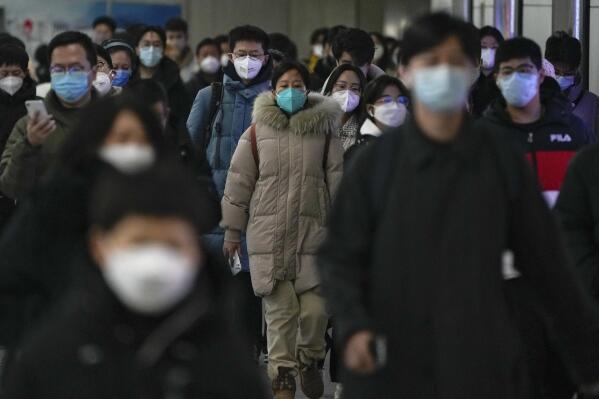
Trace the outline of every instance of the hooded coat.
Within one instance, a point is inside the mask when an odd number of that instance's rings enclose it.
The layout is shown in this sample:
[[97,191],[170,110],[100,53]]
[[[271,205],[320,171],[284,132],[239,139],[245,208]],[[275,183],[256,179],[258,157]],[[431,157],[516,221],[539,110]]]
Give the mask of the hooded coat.
[[575,85],[567,89],[564,93],[572,104],[573,108],[573,114],[582,119],[595,136],[595,141],[599,136],[599,97],[593,93],[584,89],[582,78],[578,75]]
[[[319,285],[316,267],[316,253],[325,236],[325,225],[330,204],[342,175],[343,163],[343,150],[339,141],[334,134],[339,126],[342,111],[334,100],[315,94],[309,94],[305,108],[289,117],[277,105],[271,93],[263,93],[255,101],[253,114],[258,159],[254,158],[251,139],[251,128],[246,131],[240,140],[231,162],[222,203],[223,215],[222,227],[226,230],[225,240],[239,243],[242,231],[246,231],[252,283],[255,293],[259,296],[265,296],[271,293],[277,280],[289,280],[295,282],[296,293],[300,294]],[[326,135],[331,135],[327,154],[323,153],[328,145]]]

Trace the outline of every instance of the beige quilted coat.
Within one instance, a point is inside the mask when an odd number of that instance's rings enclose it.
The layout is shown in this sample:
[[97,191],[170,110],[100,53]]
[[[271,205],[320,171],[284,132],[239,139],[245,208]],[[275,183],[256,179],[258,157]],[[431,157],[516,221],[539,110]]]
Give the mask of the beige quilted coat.
[[[242,230],[246,232],[253,289],[258,296],[265,296],[271,293],[277,280],[293,280],[297,292],[302,293],[319,285],[316,261],[317,251],[325,236],[325,225],[331,200],[342,177],[343,165],[343,148],[333,133],[337,131],[342,112],[337,103],[330,99],[317,94],[309,94],[306,105],[303,109],[289,118],[276,104],[270,91],[257,96],[253,110],[253,121],[256,125],[256,137],[259,165],[258,172],[252,150],[250,128],[242,135],[233,157],[228,174],[222,203],[223,217],[221,224],[225,231],[225,240],[239,243]],[[328,156],[325,160],[326,135],[331,135]]]

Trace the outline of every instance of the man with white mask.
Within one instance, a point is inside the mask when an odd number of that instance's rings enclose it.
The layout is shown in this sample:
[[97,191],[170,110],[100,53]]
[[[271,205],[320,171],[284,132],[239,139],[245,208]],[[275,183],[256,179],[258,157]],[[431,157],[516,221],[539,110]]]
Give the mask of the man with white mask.
[[496,28],[489,26],[485,26],[479,30],[481,50],[480,63],[480,73],[471,91],[470,100],[470,113],[476,117],[481,117],[484,112],[491,102],[500,96],[500,92],[496,85],[494,73],[495,69],[495,55],[498,47],[504,40],[502,33]]
[[554,328],[553,335],[578,385],[592,391],[599,378],[599,318],[583,291],[561,245],[557,228],[523,157],[499,129],[487,128],[469,117],[464,106],[469,90],[472,62],[481,49],[474,26],[444,13],[422,15],[405,31],[402,61],[413,97],[412,117],[395,131],[385,134],[362,152],[344,176],[330,216],[328,238],[320,252],[323,289],[336,326],[345,368],[349,371],[342,378],[345,399],[393,398],[456,399],[479,397],[489,399],[527,399],[533,397],[524,344],[504,290],[501,262],[510,253]]
[[220,61],[221,55],[221,49],[217,42],[211,38],[205,38],[199,42],[196,48],[196,63],[200,68],[186,84],[186,89],[192,101],[194,100],[200,90],[216,82],[221,82],[223,78],[223,72]]
[[[199,156],[204,156],[209,165],[218,196],[222,198],[230,163],[240,138],[250,125],[254,101],[259,94],[270,89],[270,82],[272,71],[272,62],[268,54],[269,46],[269,36],[259,27],[246,25],[235,28],[229,33],[229,45],[232,52],[229,56],[231,61],[224,68],[224,76],[222,81],[200,90],[195,99],[187,123],[189,134],[196,148],[200,149]],[[250,279],[247,251],[244,238],[240,256],[243,271],[234,277],[241,286],[237,291],[243,295],[236,303],[236,313],[233,317],[241,323],[239,330],[248,334],[248,347],[254,347],[261,331],[261,303],[254,295]],[[222,252],[225,232],[221,229],[217,229],[204,236],[207,249],[218,255]]]

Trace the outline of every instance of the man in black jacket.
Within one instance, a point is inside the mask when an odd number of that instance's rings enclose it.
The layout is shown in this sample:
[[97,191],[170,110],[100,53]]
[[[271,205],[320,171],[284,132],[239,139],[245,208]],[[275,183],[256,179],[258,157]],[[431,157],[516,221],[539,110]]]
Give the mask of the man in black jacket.
[[345,398],[496,399],[521,399],[533,397],[522,340],[505,296],[502,268],[517,266],[531,287],[531,294],[551,318],[557,341],[578,384],[590,390],[599,377],[599,319],[565,258],[552,217],[522,156],[501,133],[468,120],[464,111],[473,66],[472,57],[480,45],[470,25],[442,13],[422,16],[405,32],[402,62],[414,96],[413,120],[380,139],[361,154],[344,177],[330,218],[329,233],[321,254],[323,288],[339,333],[339,345],[347,372],[343,377]]
[[262,399],[267,397],[259,370],[231,330],[223,303],[226,295],[225,268],[210,261],[200,244],[199,235],[213,228],[220,219],[219,203],[206,191],[198,189],[182,170],[160,166],[136,176],[109,175],[100,181],[92,197],[90,209],[91,227],[89,235],[89,253],[98,267],[98,273],[90,273],[83,284],[48,323],[29,337],[8,379],[7,397],[14,399],[119,398],[194,398]]

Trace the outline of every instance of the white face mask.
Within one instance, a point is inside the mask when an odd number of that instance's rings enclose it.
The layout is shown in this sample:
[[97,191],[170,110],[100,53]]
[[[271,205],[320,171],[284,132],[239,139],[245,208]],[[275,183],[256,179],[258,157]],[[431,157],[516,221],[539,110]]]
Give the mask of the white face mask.
[[106,146],[100,150],[100,158],[121,172],[127,174],[134,174],[142,171],[150,167],[154,162],[156,157],[154,149],[151,147],[146,145],[132,144],[119,144]]
[[324,48],[322,44],[314,44],[312,47],[312,51],[313,55],[317,56],[318,58],[322,58],[324,53]]
[[487,48],[483,48],[481,51],[482,68],[486,70],[489,70],[495,67],[495,59],[496,49]]
[[97,78],[93,81],[93,85],[96,90],[100,95],[101,96],[105,96],[110,90],[112,86],[112,83],[110,78],[109,75],[103,72],[97,72],[96,77]]
[[164,312],[176,305],[190,293],[193,288],[198,269],[189,258],[179,252],[161,244],[147,244],[125,249],[117,250],[107,255],[102,273],[107,284],[120,301],[127,307],[133,311],[145,314],[156,314]]
[[350,90],[344,90],[338,91],[333,93],[331,97],[337,102],[338,102],[341,108],[344,112],[349,113],[355,110],[360,102],[360,96]]
[[200,69],[205,73],[210,74],[214,74],[218,71],[221,66],[221,64],[218,59],[212,56],[208,56],[204,58],[200,64]]
[[253,58],[249,56],[237,58],[234,61],[234,66],[237,73],[241,78],[246,80],[250,80],[256,77],[262,67],[262,63],[258,58]]
[[403,104],[399,104],[396,102],[389,103],[375,106],[374,111],[374,116],[375,120],[386,126],[391,127],[397,127],[403,124],[406,118],[407,112],[407,107]]
[[8,76],[0,80],[0,89],[12,96],[22,88],[23,84],[23,78],[14,76]]
[[230,60],[229,56],[226,54],[222,54],[221,57],[220,61],[221,65],[223,68],[227,66]]

